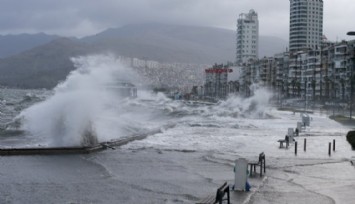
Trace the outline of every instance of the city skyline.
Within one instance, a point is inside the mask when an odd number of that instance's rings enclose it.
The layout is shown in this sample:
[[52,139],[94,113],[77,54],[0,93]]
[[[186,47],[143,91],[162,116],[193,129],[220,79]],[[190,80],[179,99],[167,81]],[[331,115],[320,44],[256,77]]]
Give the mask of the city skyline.
[[[260,29],[260,35],[278,37],[288,41],[289,31],[289,6],[290,2],[287,0],[241,0],[239,1],[227,0],[216,1],[212,0],[173,0],[169,1],[161,0],[137,0],[133,1],[123,0],[118,1],[112,0],[97,1],[87,0],[84,5],[82,1],[74,0],[53,1],[43,0],[28,0],[24,2],[17,0],[3,0],[0,15],[0,34],[36,33],[41,32],[66,36],[82,37],[95,34],[112,27],[120,27],[127,24],[138,23],[156,22],[161,23],[206,26],[223,28],[236,31],[236,27],[235,23],[240,13],[253,9],[258,12]],[[355,18],[355,13],[353,13],[355,6],[354,2],[350,0],[324,1],[324,33],[330,41],[340,41],[343,39],[354,39],[345,34],[351,30],[355,30],[351,19]]]

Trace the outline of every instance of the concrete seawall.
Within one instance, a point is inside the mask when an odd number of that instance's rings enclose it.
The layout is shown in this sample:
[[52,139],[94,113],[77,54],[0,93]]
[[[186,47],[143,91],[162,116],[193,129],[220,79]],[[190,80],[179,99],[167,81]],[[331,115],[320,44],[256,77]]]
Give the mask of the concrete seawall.
[[108,149],[108,148],[115,149],[114,147],[124,145],[136,140],[142,140],[150,135],[162,132],[162,129],[167,129],[176,126],[173,124],[164,126],[161,130],[161,128],[156,129],[149,131],[145,133],[133,135],[131,136],[113,140],[106,142],[102,142],[95,145],[89,146],[84,146],[62,147],[36,147],[14,148],[0,148],[0,156],[23,155],[49,155],[72,154],[87,154],[96,152]]
[[20,155],[46,155],[67,154],[85,154],[102,150],[105,148],[101,145],[96,145],[98,146],[82,147],[51,147],[45,148],[47,147],[39,148],[16,148],[0,149],[0,154],[1,156]]

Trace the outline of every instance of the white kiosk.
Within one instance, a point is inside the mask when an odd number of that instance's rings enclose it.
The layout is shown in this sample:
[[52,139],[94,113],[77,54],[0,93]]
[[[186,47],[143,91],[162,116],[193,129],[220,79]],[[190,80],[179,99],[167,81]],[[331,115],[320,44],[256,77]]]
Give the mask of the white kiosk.
[[238,190],[242,191],[246,190],[245,187],[246,187],[247,177],[247,170],[248,164],[247,160],[243,158],[238,158],[240,159],[235,160],[235,177],[234,190]]
[[294,129],[292,128],[288,128],[288,134],[287,134],[289,138],[289,142],[293,142],[294,133]]
[[310,126],[310,119],[309,115],[304,113],[305,114],[300,115],[302,116],[302,122],[305,127],[308,126]]
[[297,129],[299,130],[299,134],[302,130],[302,122],[297,122]]

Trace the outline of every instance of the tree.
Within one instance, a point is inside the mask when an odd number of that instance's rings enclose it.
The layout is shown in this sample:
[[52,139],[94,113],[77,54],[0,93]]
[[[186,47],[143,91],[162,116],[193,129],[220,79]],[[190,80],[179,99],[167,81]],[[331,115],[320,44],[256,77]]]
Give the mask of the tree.
[[328,76],[325,76],[324,79],[326,87],[325,88],[325,96],[328,100],[330,97],[330,93],[329,95],[330,91],[330,80]]
[[291,82],[292,86],[292,92],[293,98],[295,96],[295,92],[296,82],[295,78],[294,80],[293,78]]
[[284,84],[283,88],[286,92],[286,96],[288,99],[289,95],[289,84],[287,80],[283,82],[285,83]]
[[297,92],[299,97],[301,96],[301,83],[298,81],[296,81]]
[[340,81],[342,93],[342,100],[346,99],[345,98],[345,81],[342,77],[340,80]]
[[311,82],[312,90],[313,93],[312,94],[312,99],[315,100],[315,94],[316,80],[314,79],[313,78]]
[[235,91],[238,92],[240,91],[240,85],[239,81],[234,81]]

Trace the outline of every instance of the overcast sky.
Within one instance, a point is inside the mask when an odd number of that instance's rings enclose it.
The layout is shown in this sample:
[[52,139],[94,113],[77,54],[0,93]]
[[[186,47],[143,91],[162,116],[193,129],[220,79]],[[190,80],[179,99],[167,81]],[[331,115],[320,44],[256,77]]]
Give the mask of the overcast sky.
[[[235,30],[237,17],[241,13],[247,13],[250,9],[254,9],[259,15],[259,23],[260,35],[276,36],[288,40],[289,26],[289,0],[0,0],[0,33],[4,34],[31,33],[42,32],[67,36],[73,36],[80,37],[95,34],[108,28],[113,27],[119,27],[123,25],[134,23],[156,22],[172,24],[181,24],[207,26],[217,27]],[[349,39],[346,35],[346,31],[355,30],[355,0],[324,0],[324,34],[331,40]]]

